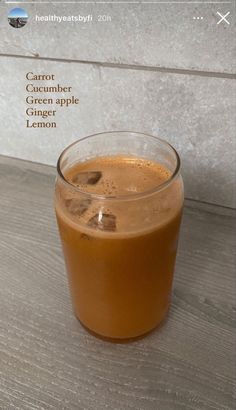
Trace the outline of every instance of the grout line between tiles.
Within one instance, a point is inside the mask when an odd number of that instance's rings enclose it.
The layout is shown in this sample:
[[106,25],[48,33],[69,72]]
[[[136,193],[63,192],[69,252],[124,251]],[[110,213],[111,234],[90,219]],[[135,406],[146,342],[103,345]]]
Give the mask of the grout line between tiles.
[[206,71],[186,69],[159,67],[132,64],[114,63],[94,61],[81,60],[73,59],[55,58],[49,57],[41,57],[36,54],[31,56],[26,56],[15,54],[8,54],[0,53],[0,57],[16,58],[23,59],[28,59],[38,61],[47,61],[69,63],[74,63],[88,65],[92,65],[100,67],[108,68],[121,69],[134,70],[145,71],[160,72],[168,74],[190,75],[197,76],[208,77],[221,78],[232,79],[236,79],[236,74],[227,73],[210,71]]

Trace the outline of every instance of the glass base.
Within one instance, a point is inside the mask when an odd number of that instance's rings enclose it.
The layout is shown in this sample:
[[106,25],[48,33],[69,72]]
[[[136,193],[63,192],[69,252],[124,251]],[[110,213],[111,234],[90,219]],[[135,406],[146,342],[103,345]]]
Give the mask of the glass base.
[[131,343],[139,340],[144,338],[155,331],[155,330],[159,329],[164,325],[167,320],[168,312],[167,313],[160,323],[153,328],[144,333],[143,334],[132,337],[126,338],[115,338],[102,335],[95,332],[82,323],[80,319],[76,316],[77,319],[85,330],[90,334],[96,337],[97,338],[107,342],[119,344]]

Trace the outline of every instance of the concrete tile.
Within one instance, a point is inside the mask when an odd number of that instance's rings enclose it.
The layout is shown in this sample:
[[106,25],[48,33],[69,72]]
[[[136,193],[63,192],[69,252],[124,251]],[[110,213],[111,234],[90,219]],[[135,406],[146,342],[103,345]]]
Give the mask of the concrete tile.
[[[234,120],[235,106],[235,84],[233,80],[186,75],[170,74],[136,70],[111,68],[101,68],[97,66],[74,63],[63,63],[1,57],[0,93],[1,131],[0,138],[0,153],[6,155],[54,165],[62,149],[75,140],[93,133],[111,130],[134,130],[157,135],[169,141],[180,153],[187,197],[199,200],[232,207],[235,206],[235,124]],[[57,116],[58,127],[54,129],[26,129],[25,100],[25,86],[27,82],[25,76],[28,70],[38,74],[55,73],[55,83],[73,86],[73,94],[80,99],[80,105],[65,109],[58,109]]]
[[[37,4],[24,4],[31,18],[23,29],[15,29],[9,26],[7,19],[8,11],[14,6],[10,4],[0,4],[0,30],[1,36],[0,53],[70,59],[129,64],[186,69],[191,69],[227,73],[234,73],[235,41],[236,34],[234,21],[235,13],[233,4],[116,4]],[[42,16],[53,15],[60,16],[84,16],[93,15],[93,21],[88,23],[70,22],[35,22],[35,15]],[[223,23],[218,24],[217,10],[224,14],[230,10],[229,20],[231,24]],[[104,22],[97,22],[98,15],[111,16],[112,21]],[[204,20],[193,20],[198,16],[202,16]]]

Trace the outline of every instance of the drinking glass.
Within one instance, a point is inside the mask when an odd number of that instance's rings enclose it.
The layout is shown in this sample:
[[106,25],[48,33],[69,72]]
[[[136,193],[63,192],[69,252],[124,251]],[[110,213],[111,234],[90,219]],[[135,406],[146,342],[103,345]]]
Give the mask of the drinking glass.
[[[113,342],[124,342],[136,339],[145,335],[158,326],[166,317],[170,303],[173,277],[184,196],[182,179],[180,173],[180,160],[176,151],[171,145],[157,137],[136,132],[115,131],[92,135],[74,142],[63,151],[58,160],[55,193],[55,209],[66,265],[73,308],[76,316],[84,327],[94,335]],[[122,156],[121,155],[155,162],[169,170],[169,176],[166,181],[143,192],[130,192],[125,195],[99,195],[73,185],[66,177],[67,171],[76,164],[101,157]],[[108,222],[108,228],[100,229],[102,220],[109,214],[119,217],[119,229],[113,230]],[[97,223],[93,225],[78,217],[78,213],[86,212],[92,205],[96,212]]]

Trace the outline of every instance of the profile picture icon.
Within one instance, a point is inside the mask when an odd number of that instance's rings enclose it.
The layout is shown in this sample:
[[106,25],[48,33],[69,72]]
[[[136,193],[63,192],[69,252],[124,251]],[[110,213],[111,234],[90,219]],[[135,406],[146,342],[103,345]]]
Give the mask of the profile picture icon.
[[24,27],[27,22],[28,18],[28,14],[24,9],[20,8],[15,8],[11,10],[10,11],[8,15],[8,21],[11,26],[15,28],[19,28]]

